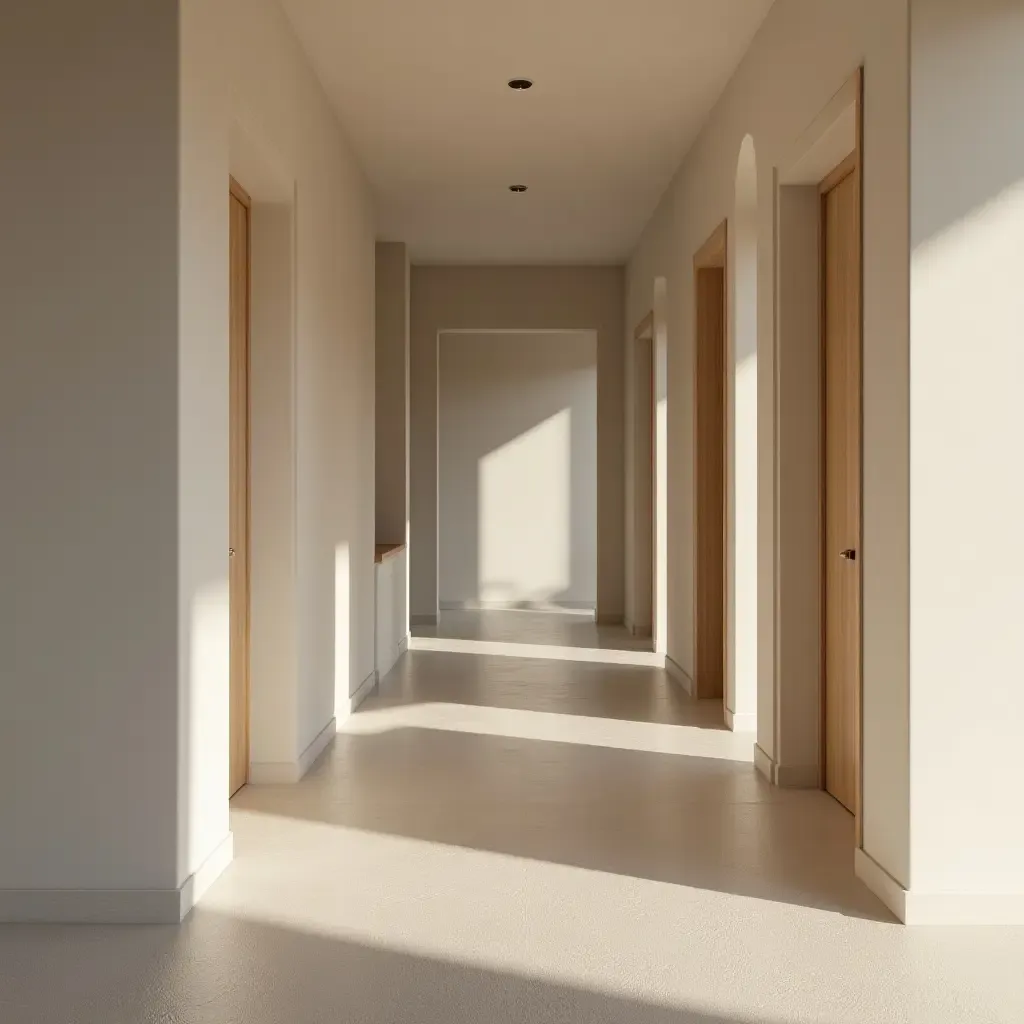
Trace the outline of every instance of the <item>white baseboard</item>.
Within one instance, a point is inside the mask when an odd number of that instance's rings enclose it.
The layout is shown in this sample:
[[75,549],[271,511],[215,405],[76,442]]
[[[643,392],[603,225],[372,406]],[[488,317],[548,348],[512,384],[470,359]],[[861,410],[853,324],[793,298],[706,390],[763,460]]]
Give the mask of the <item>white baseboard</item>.
[[754,758],[755,765],[762,775],[772,784],[781,788],[804,789],[820,789],[820,767],[816,765],[781,765],[768,755],[759,745],[755,743]]
[[434,614],[414,614],[410,615],[410,624],[413,626],[434,626],[438,625],[439,617],[436,613]]
[[354,713],[365,700],[374,690],[378,682],[378,676],[376,670],[362,682],[355,692],[348,698],[347,707],[348,714]]
[[724,720],[727,728],[734,732],[755,733],[757,725],[756,714],[748,713],[736,713],[725,707],[724,710]]
[[775,771],[777,766],[773,759],[761,748],[759,744],[755,743],[754,750],[754,766],[769,783],[774,784],[776,778]]
[[862,849],[856,849],[854,861],[855,874],[883,903],[900,921],[906,921],[906,890],[897,882],[872,858]]
[[861,848],[855,851],[855,874],[888,908],[901,921],[909,926],[1024,926],[1024,892],[998,893],[925,892],[905,889]]
[[803,789],[822,789],[821,765],[797,765],[775,764],[775,782],[780,788]]
[[664,657],[665,663],[665,668],[668,674],[684,691],[689,696],[693,697],[695,693],[695,685],[691,678],[671,656],[666,654]]
[[337,719],[333,717],[301,754],[298,761],[298,776],[297,781],[304,777],[316,761],[335,739],[337,731]]
[[0,890],[0,923],[116,924],[179,924],[231,862],[233,855],[233,835],[229,833],[202,865],[179,888],[157,889],[118,889],[114,890],[74,889]]
[[400,641],[398,647],[398,656],[400,657],[408,651],[409,647],[410,635],[407,633]]
[[301,780],[313,764],[334,739],[337,731],[337,720],[333,717],[295,761],[277,762],[251,762],[248,782],[254,785],[295,783]]
[[231,831],[204,862],[186,881],[181,888],[181,894],[179,908],[179,921],[186,917],[233,860],[233,835]]

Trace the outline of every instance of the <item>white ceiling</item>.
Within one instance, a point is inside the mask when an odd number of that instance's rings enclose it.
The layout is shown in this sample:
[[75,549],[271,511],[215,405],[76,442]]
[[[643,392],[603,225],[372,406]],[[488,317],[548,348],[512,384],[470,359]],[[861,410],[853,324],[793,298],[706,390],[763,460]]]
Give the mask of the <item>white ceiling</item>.
[[[415,262],[618,262],[627,257],[672,176],[771,6],[772,0],[282,0],[286,10],[340,116],[377,195],[380,239],[408,241]],[[511,77],[533,78],[535,87],[519,94],[506,86]],[[511,194],[509,184],[528,184],[526,195]]]

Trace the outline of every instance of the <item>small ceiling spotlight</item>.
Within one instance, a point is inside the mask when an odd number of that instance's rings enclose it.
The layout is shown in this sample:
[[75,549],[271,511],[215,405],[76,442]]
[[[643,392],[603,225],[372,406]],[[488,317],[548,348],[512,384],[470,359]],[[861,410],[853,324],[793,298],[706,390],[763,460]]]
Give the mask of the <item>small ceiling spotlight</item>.
[[520,184],[510,185],[509,190],[514,193],[524,193],[528,190],[528,186]]
[[533,81],[525,78],[516,78],[508,81],[508,87],[513,90],[518,91],[524,91],[530,89],[533,85]]

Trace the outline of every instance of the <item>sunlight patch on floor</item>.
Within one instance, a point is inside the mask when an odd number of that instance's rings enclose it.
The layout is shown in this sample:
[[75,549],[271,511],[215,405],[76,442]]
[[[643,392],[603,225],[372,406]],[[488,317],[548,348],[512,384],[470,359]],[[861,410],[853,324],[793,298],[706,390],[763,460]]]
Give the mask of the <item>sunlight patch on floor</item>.
[[753,762],[753,743],[750,736],[727,731],[684,725],[644,722],[492,707],[436,702],[372,708],[353,716],[343,726],[344,733],[361,735],[380,733],[399,728],[425,728],[499,737],[548,741],[618,749],[719,759],[747,763]]
[[409,643],[409,650],[421,651],[499,656],[517,658],[650,667],[664,667],[665,657],[650,651],[588,648],[582,647],[439,637],[411,636]]

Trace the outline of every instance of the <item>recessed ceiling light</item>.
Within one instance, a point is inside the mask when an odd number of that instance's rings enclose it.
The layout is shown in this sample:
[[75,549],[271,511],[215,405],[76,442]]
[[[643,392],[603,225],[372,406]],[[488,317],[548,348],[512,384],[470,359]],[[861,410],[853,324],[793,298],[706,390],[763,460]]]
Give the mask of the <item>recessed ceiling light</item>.
[[510,191],[516,193],[525,193],[529,187],[525,185],[520,184],[516,185],[510,185],[509,188]]
[[520,91],[524,91],[529,89],[533,86],[533,82],[531,80],[523,78],[516,78],[508,81],[508,87],[513,90]]

